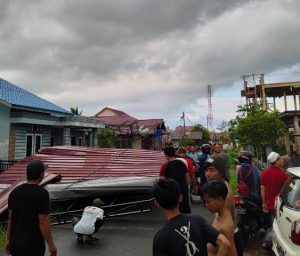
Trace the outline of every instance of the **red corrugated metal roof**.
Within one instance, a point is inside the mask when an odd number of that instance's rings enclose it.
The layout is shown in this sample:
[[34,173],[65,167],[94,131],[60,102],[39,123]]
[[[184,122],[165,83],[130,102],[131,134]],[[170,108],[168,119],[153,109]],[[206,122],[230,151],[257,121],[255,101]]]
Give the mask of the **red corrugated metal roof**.
[[[15,182],[9,187],[0,193],[0,214],[1,214],[7,210],[8,204],[7,206],[8,198],[8,197],[11,191],[16,187],[26,182],[26,178],[25,175],[23,174],[21,178]],[[46,172],[43,180],[40,185],[44,185],[55,180],[57,180],[60,178],[59,175],[57,175],[50,173]],[[24,169],[23,168],[23,172],[24,174]],[[2,178],[1,181],[2,183]]]
[[161,163],[166,161],[162,152],[136,149],[123,149],[101,148],[93,148],[79,147],[63,146],[61,147],[52,147],[42,148],[39,153],[31,156],[14,165],[4,172],[0,174],[0,184],[12,184],[24,176],[27,163],[34,159],[39,159],[48,165],[47,171],[54,174],[61,175],[61,183],[69,183],[76,182],[80,180],[88,180],[109,177],[125,177],[136,176],[153,177],[158,176]]
[[163,152],[134,149],[91,148],[81,147],[62,146],[60,147],[48,147],[40,149],[38,153],[29,157],[24,159],[11,167],[7,170],[0,174],[0,184],[8,184],[12,185],[0,193],[0,214],[2,208],[4,209],[10,192],[15,186],[25,182],[25,172],[28,162],[34,159],[39,159],[48,165],[47,174],[43,182],[49,183],[59,176],[62,178],[59,180],[55,179],[55,183],[73,183],[81,181],[90,180],[108,177],[130,177],[134,176],[143,177],[155,177],[159,175],[160,166],[165,160]]

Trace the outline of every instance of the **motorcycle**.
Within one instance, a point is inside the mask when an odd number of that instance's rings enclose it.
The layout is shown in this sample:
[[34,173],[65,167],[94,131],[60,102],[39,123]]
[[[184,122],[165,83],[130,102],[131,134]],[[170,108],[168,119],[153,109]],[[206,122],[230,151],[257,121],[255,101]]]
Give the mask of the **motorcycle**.
[[247,244],[252,237],[256,236],[260,233],[265,231],[266,227],[264,223],[263,213],[261,207],[257,204],[252,201],[248,198],[237,195],[234,198],[235,209],[237,226],[240,232],[243,239],[244,244]]

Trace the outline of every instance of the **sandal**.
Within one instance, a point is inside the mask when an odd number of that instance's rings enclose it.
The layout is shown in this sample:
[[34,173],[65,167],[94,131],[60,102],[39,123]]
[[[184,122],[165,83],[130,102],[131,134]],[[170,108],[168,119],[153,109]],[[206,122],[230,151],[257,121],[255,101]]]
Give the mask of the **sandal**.
[[81,244],[82,242],[83,244],[83,237],[77,237],[77,242]]
[[88,236],[85,241],[88,242],[92,242],[100,240],[99,239],[95,237],[89,236]]

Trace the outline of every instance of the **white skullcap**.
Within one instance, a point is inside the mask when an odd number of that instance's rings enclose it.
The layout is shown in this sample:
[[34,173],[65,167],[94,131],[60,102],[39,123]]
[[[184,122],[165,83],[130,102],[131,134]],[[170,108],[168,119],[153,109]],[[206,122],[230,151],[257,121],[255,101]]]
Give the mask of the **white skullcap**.
[[268,158],[267,158],[270,163],[272,164],[277,160],[280,155],[279,154],[275,152],[271,152],[268,156]]

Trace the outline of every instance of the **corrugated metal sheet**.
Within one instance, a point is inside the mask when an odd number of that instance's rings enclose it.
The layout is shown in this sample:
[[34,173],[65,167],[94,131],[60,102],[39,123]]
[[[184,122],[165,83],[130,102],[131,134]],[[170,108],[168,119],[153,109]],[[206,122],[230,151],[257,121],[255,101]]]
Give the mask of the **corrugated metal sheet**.
[[26,164],[33,159],[40,159],[48,165],[47,173],[48,172],[62,176],[60,183],[69,183],[107,177],[129,177],[133,176],[144,177],[153,177],[158,176],[161,163],[165,161],[163,152],[133,149],[92,148],[80,147],[62,146],[60,147],[48,147],[40,149],[39,153],[31,156],[14,165],[6,171],[0,174],[0,184],[12,184],[25,175]]
[[[16,187],[26,182],[26,178],[23,174],[23,177],[11,185],[11,186],[0,193],[0,214],[1,214],[6,211],[8,206],[7,205],[9,195],[12,190]],[[45,175],[41,185],[44,185],[52,181],[59,179],[59,175],[57,175],[49,173],[45,173]]]
[[[18,184],[25,182],[25,172],[27,164],[33,159],[37,159],[41,160],[48,165],[47,175],[54,175],[53,177],[60,176],[60,180],[55,180],[55,183],[71,184],[79,182],[110,177],[120,178],[125,177],[159,177],[160,165],[166,160],[162,152],[145,150],[131,149],[92,148],[64,146],[50,147],[43,148],[36,154],[24,159],[11,167],[7,170],[0,174],[0,184],[11,184],[11,186],[0,193],[0,209],[4,207],[5,201],[8,197],[9,192]],[[48,179],[47,183],[51,183]]]
[[35,95],[9,82],[5,80],[0,78],[0,99],[12,105],[26,107],[31,107],[29,108],[48,110],[52,111],[71,115],[72,113],[54,104]]
[[119,178],[126,177],[158,177],[160,166],[165,160],[163,152],[135,149],[121,149],[99,148],[74,147],[68,146],[62,146],[60,147],[49,147],[40,149],[39,153],[26,158],[13,166],[4,172],[0,174],[0,184],[14,184],[19,181],[25,179],[25,172],[27,163],[34,159],[39,159],[48,165],[47,173],[50,173],[61,176],[59,183],[68,184],[76,183],[81,181],[85,181],[111,177]]

